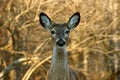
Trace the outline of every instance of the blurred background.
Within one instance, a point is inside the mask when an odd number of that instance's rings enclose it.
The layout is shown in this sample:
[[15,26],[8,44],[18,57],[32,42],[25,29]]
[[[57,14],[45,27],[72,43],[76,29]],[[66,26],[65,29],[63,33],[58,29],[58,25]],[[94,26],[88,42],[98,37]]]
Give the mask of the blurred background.
[[70,67],[75,71],[79,80],[120,80],[120,24],[120,1],[118,0],[0,0],[0,80],[45,80],[47,76],[47,71],[49,70],[51,62],[52,48],[51,38],[49,33],[45,30],[43,29],[39,23],[39,17],[40,12],[45,12],[51,19],[57,23],[60,23],[67,22],[70,17],[76,12],[80,12],[81,16],[81,21],[77,28],[74,29],[70,34],[70,42],[68,47],[67,48],[69,63]]

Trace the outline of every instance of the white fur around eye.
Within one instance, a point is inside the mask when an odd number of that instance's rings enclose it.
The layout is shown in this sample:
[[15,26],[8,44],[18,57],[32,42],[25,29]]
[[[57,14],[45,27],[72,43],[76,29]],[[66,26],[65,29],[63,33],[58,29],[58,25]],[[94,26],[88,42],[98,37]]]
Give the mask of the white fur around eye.
[[56,35],[56,30],[54,29],[51,30],[51,34],[55,39]]
[[69,36],[69,32],[71,32],[67,29],[65,29],[64,32],[64,36],[67,37]]

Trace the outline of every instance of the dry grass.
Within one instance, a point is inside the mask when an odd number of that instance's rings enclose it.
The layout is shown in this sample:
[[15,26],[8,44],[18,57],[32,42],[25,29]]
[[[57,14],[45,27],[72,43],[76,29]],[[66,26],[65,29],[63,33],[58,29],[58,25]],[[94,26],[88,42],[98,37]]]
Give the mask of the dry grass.
[[119,60],[120,56],[120,27],[119,29],[120,23],[120,16],[117,14],[120,14],[120,1],[114,0],[95,0],[97,1],[89,0],[0,0],[0,70],[0,74],[1,80],[45,80],[47,72],[50,66],[52,49],[50,34],[44,30],[43,29],[40,25],[39,23],[38,16],[40,12],[44,12],[49,15],[52,19],[53,21],[61,23],[67,21],[72,14],[78,11],[81,13],[81,21],[79,25],[70,35],[70,44],[68,47],[69,58],[69,62],[70,66],[74,69],[78,76],[79,80],[115,80],[116,74],[117,76],[120,72],[120,64]]

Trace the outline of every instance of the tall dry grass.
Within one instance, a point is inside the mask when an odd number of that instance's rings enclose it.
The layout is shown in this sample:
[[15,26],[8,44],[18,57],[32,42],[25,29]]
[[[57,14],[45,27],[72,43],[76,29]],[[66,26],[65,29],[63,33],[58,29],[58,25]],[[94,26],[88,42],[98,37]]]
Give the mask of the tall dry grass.
[[120,79],[119,75],[120,71],[120,27],[119,29],[120,23],[120,15],[119,17],[120,11],[120,1],[118,0],[95,0],[97,1],[89,0],[0,0],[0,76],[0,80],[45,80],[47,73],[48,70],[50,66],[52,49],[50,34],[41,27],[39,23],[38,16],[40,12],[44,12],[49,15],[52,19],[54,21],[58,23],[67,22],[67,21],[72,14],[78,11],[81,13],[81,21],[79,25],[70,35],[70,42],[68,48],[69,61],[70,67],[72,67],[75,71],[79,79],[80,80],[118,80]]

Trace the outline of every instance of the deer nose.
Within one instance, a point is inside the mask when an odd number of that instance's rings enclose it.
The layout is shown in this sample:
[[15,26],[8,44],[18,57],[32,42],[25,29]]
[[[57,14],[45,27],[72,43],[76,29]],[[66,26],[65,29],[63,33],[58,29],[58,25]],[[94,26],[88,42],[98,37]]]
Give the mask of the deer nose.
[[65,45],[65,41],[61,38],[56,42],[57,45],[61,47]]

